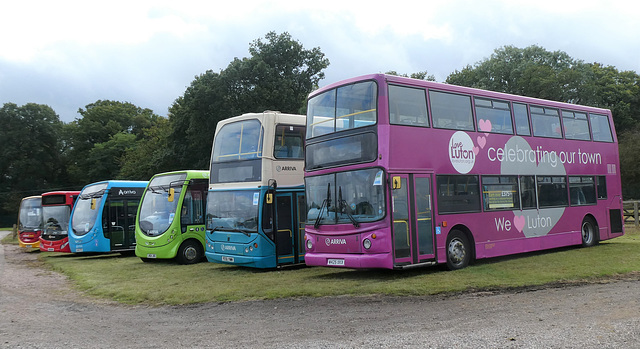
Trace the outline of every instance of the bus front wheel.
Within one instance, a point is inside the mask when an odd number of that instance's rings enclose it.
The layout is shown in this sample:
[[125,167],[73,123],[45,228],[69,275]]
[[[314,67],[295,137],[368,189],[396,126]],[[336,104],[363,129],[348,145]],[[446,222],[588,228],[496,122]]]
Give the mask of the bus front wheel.
[[454,230],[449,233],[447,240],[447,256],[446,260],[448,270],[456,270],[464,268],[469,264],[471,256],[471,251],[469,241],[465,234],[458,230]]
[[203,257],[203,250],[201,245],[199,242],[192,240],[187,240],[181,245],[178,251],[176,258],[180,264],[193,264],[199,262]]
[[599,238],[598,227],[596,222],[590,217],[585,217],[583,221],[581,226],[582,242],[582,247],[588,247],[593,246],[598,243]]

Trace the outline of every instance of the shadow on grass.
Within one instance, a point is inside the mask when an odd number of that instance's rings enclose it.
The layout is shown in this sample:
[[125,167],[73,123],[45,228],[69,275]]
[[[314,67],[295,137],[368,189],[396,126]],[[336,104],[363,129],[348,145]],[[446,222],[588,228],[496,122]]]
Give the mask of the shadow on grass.
[[[448,273],[445,263],[439,265],[423,266],[392,270],[388,269],[348,269],[325,267],[316,267],[325,269],[327,272],[320,275],[309,275],[307,279],[332,280],[348,280],[352,281],[365,280],[370,280],[387,281],[402,278],[410,278],[414,277],[440,273]],[[490,258],[474,260],[468,268],[472,268],[478,266],[490,265],[508,261],[572,251],[577,250],[581,250],[588,251],[592,249],[607,249],[614,246],[606,242],[602,242],[597,245],[585,249],[581,245],[563,247],[552,249],[542,250]]]

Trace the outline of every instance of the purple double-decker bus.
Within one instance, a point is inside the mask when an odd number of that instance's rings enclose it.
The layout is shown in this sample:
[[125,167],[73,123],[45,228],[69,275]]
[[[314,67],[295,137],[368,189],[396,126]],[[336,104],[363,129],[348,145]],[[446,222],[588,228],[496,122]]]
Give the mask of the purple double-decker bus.
[[306,264],[316,266],[399,269],[413,266],[445,263],[450,270],[464,268],[473,260],[572,245],[592,246],[600,241],[623,235],[622,201],[617,140],[609,110],[380,74],[359,77],[332,84],[311,93],[308,99],[305,165],[305,185],[308,214],[305,230]]

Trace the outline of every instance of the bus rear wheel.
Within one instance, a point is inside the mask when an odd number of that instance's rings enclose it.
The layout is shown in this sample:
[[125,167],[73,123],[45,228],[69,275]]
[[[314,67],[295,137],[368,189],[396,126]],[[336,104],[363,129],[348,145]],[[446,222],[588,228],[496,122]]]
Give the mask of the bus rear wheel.
[[454,230],[449,233],[447,240],[447,256],[446,260],[448,270],[456,270],[464,268],[469,264],[471,256],[471,251],[469,241],[465,234],[458,230]]
[[588,247],[593,246],[598,243],[599,238],[598,227],[596,222],[590,217],[585,217],[583,221],[581,226],[582,242],[582,247]]
[[188,240],[183,242],[179,249],[176,257],[178,262],[181,264],[192,264],[197,263],[201,261],[203,257],[203,250],[201,245],[199,242],[192,240]]

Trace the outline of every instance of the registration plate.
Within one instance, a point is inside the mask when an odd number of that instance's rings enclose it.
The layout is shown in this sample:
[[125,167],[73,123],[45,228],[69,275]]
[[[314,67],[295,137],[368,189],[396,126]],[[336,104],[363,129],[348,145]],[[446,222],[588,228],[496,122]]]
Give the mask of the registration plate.
[[47,251],[50,252],[54,252],[54,248],[47,248]]
[[328,259],[327,264],[327,265],[334,266],[344,266],[345,264],[345,260],[343,259]]
[[234,257],[222,256],[222,261],[225,262],[229,262],[233,263],[235,261]]
[[157,258],[157,255],[155,254],[147,254],[147,258]]
[[83,248],[81,247],[76,247],[76,251],[74,252],[83,252]]

